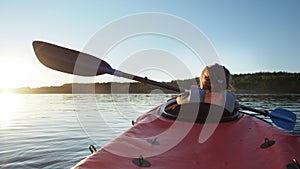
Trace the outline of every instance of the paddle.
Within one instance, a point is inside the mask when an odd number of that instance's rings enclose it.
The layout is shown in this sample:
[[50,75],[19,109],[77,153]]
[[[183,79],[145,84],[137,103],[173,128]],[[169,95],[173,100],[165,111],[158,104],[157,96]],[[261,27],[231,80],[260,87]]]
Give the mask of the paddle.
[[286,130],[293,130],[295,126],[296,120],[296,115],[292,112],[289,111],[285,109],[279,108],[277,108],[269,113],[268,111],[264,110],[259,110],[249,107],[242,105],[240,105],[241,109],[246,110],[247,110],[258,113],[265,116],[269,116],[271,119],[273,123],[282,128]]
[[41,63],[50,68],[56,70],[67,73],[72,74],[83,76],[95,76],[103,74],[108,74],[133,80],[148,84],[154,85],[163,88],[178,92],[183,92],[186,90],[175,86],[171,85],[161,82],[151,80],[146,77],[141,77],[130,74],[114,69],[106,62],[98,58],[88,54],[79,52],[74,50],[62,47],[52,44],[44,42],[38,41],[34,41],[33,46],[35,53]]
[[[133,75],[114,69],[106,62],[100,59],[88,54],[79,52],[74,50],[62,47],[48,43],[39,41],[33,41],[33,47],[36,55],[42,64],[52,69],[67,73],[72,74],[83,76],[94,76],[104,74],[109,74],[137,81],[144,83],[153,85],[174,91],[179,92],[184,92],[188,90],[184,89],[164,83],[151,80],[145,77],[145,78]],[[241,109],[248,110],[270,117],[273,122],[278,126],[287,130],[291,130],[295,127],[296,115],[288,110],[278,108],[270,113],[245,106],[241,105]]]

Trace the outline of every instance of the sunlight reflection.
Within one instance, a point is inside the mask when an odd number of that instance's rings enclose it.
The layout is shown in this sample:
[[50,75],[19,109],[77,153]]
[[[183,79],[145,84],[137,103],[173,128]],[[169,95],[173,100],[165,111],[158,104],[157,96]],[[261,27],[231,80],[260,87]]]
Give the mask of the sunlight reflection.
[[20,102],[18,95],[11,93],[8,91],[3,91],[0,95],[1,110],[0,113],[0,129],[9,127],[10,124],[13,118],[15,118],[17,114],[16,110],[19,108]]

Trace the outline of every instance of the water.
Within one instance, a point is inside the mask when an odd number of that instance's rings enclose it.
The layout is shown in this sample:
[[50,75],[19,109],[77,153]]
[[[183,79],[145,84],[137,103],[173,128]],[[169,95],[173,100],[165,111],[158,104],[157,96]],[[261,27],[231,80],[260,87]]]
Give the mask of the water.
[[[52,168],[69,168],[90,154],[88,149],[88,145],[93,144],[98,148],[131,126],[131,120],[135,120],[135,118],[165,101],[173,95],[153,95],[149,94],[129,95],[111,95],[107,94],[93,95],[41,95],[1,94],[0,99],[1,104],[0,119],[0,168]],[[258,108],[270,110],[279,107],[284,108],[296,113],[300,120],[300,95],[237,95],[242,104]],[[293,134],[300,135],[299,119]]]

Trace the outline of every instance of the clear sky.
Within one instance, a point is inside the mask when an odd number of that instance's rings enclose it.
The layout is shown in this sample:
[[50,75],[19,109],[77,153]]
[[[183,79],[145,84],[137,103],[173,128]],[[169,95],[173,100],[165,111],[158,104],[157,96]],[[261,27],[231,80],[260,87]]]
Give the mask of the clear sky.
[[[42,40],[79,50],[83,50],[88,42],[102,28],[112,22],[130,15],[148,12],[155,12],[167,14],[178,17],[190,23],[202,31],[211,42],[218,53],[220,63],[225,65],[233,74],[244,73],[250,73],[264,71],[277,71],[300,72],[300,0],[294,0],[225,0],[189,0],[185,1],[173,0],[106,0],[51,0],[47,1],[33,0],[24,1],[12,0],[1,0],[0,5],[0,77],[1,81],[0,88],[7,87],[32,87],[58,85],[73,82],[73,76],[51,70],[43,66],[35,57],[32,47],[32,40]],[[151,35],[129,39],[113,50],[129,48],[130,44],[141,45],[145,49],[155,48],[164,49],[170,53],[180,53],[177,42],[159,37]],[[109,64],[116,68],[123,68],[124,72],[135,73],[121,66],[128,55],[119,51],[117,56],[107,57]],[[180,60],[186,60],[186,66],[190,68],[192,76],[198,76],[203,66],[185,56],[178,56]],[[163,80],[155,72],[154,68],[146,75],[155,80]],[[171,45],[154,46],[153,40],[157,44],[163,44],[169,40]],[[137,48],[129,52],[133,53],[141,49]],[[104,81],[101,76],[95,81]],[[140,69],[138,75],[147,69]],[[139,63],[139,67],[143,67],[143,63]],[[176,79],[176,76],[169,76]],[[131,25],[134,27],[139,25]]]

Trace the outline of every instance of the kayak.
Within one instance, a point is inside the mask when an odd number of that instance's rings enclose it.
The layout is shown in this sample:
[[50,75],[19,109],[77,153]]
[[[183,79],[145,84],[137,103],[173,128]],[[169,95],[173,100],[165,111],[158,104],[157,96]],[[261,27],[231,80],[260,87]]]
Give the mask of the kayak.
[[267,122],[240,111],[233,113],[226,112],[221,107],[205,104],[195,104],[177,105],[175,100],[169,100],[169,101],[151,110],[147,113],[141,116],[134,122],[132,127],[127,130],[107,144],[74,166],[74,169],[84,168],[117,169],[123,168],[138,169],[142,168],[159,169],[239,169],[252,169],[256,168],[265,169],[275,168],[282,169],[286,168],[291,169],[299,167],[300,153],[300,137],[295,136],[277,128]]

